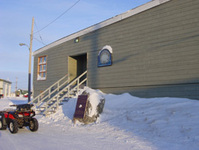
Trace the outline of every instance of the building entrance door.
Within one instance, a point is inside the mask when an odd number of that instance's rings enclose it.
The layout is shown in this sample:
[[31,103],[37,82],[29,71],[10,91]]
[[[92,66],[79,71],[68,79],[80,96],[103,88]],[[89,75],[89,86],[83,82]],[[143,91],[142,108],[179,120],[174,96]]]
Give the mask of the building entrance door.
[[70,80],[71,81],[80,75],[87,70],[87,55],[86,53],[84,54],[73,56],[69,56],[68,59],[68,73]]

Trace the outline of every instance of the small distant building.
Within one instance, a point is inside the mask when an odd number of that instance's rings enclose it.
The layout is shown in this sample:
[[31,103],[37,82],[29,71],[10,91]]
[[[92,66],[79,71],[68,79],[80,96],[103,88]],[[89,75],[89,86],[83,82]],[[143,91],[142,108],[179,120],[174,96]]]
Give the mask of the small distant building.
[[11,86],[12,82],[2,79],[0,79],[0,98],[4,97],[11,96]]

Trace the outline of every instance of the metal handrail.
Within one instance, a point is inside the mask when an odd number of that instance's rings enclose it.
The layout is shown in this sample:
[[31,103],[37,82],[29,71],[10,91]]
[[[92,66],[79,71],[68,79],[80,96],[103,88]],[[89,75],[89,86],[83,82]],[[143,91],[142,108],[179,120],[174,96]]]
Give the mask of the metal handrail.
[[[50,109],[56,105],[58,106],[58,104],[62,99],[63,101],[63,99],[67,94],[69,98],[69,94],[76,89],[77,89],[77,91],[79,90],[79,86],[83,84],[83,83],[87,81],[87,76],[83,81],[79,82],[82,77],[87,74],[87,71],[86,71],[83,73],[78,77],[72,81],[64,88],[51,98],[49,99],[47,103],[49,103],[55,98],[57,98],[55,103],[51,105],[51,106],[47,108],[47,104],[46,107],[43,113],[44,114],[46,115]],[[60,99],[59,96],[63,91],[66,91],[67,90],[66,94],[64,94]],[[71,84],[72,85],[75,83],[77,82],[77,85],[75,87],[71,88]]]
[[[29,102],[29,105],[31,103],[35,103],[33,102],[37,101],[37,106],[41,104],[41,102],[43,102],[48,96],[49,98],[51,94],[55,92],[59,87],[60,89],[60,87],[59,83],[64,79],[67,77],[69,76],[67,75],[66,75],[53,84],[51,86],[41,93],[36,97]],[[51,92],[52,86],[53,88],[56,84],[57,86],[57,88],[52,91]],[[69,79],[67,78],[67,79],[64,83],[64,84],[68,83]],[[46,92],[48,92],[47,96],[43,97],[43,94],[44,96]]]

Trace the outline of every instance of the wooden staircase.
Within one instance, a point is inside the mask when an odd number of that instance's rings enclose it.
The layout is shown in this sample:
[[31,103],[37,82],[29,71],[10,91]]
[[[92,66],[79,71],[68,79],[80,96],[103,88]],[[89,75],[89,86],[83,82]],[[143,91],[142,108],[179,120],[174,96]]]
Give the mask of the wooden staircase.
[[30,105],[30,103],[34,104],[34,106],[36,110],[36,112],[40,112],[38,113],[42,115],[47,115],[55,112],[58,107],[58,106],[64,104],[61,102],[66,101],[68,101],[68,99],[74,97],[79,90],[81,85],[86,85],[87,79],[87,71],[81,74],[81,75],[70,82],[69,83],[69,79],[68,75],[66,75],[59,80],[48,88],[43,92],[29,102]]

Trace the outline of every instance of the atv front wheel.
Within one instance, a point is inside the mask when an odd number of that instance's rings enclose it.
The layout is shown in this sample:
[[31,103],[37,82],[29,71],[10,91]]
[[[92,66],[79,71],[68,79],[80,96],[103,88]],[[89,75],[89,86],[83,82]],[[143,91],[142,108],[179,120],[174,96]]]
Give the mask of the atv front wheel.
[[36,118],[32,118],[30,121],[29,125],[29,129],[33,132],[37,131],[39,126],[38,122]]
[[17,120],[14,119],[10,121],[9,126],[9,131],[14,134],[15,133],[19,132],[18,131],[18,127]]
[[6,130],[7,127],[6,122],[4,115],[1,115],[0,113],[0,130]]

